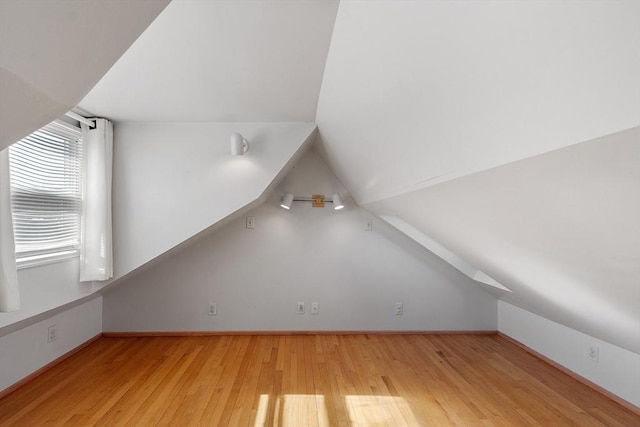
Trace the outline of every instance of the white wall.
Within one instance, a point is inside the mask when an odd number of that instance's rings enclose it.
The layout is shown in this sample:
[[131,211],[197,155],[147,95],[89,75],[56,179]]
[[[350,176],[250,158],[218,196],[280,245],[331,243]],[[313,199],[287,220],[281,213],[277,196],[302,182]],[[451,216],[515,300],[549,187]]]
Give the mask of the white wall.
[[[113,214],[114,278],[119,278],[221,220],[237,210],[259,198],[290,160],[310,138],[316,127],[313,123],[120,123],[114,129]],[[233,132],[239,132],[252,144],[246,156],[230,156],[230,137]]]
[[[498,330],[521,343],[640,408],[640,355],[564,326],[500,300],[498,306]],[[599,351],[599,359],[597,363],[588,358],[589,347],[597,347]],[[607,321],[603,317],[600,321]]]
[[[0,391],[7,388],[61,356],[101,333],[102,323],[102,297],[96,297],[88,302],[52,316],[39,322],[19,330],[0,337]],[[47,343],[48,329],[50,325],[56,325],[57,331],[57,337],[55,342]]]
[[[313,123],[190,123],[174,124],[124,123],[115,125],[114,147],[113,220],[114,258],[115,280],[169,250],[248,204],[256,202],[270,185],[279,180],[299,155],[307,149],[313,138],[315,127]],[[56,263],[19,270],[21,309],[10,313],[0,313],[0,336],[56,311],[65,305],[87,297],[111,282],[79,283],[78,258]],[[241,157],[231,157],[229,148],[230,134],[236,131],[241,132],[251,143],[250,153]]]
[[0,313],[0,335],[6,334],[6,329],[11,329],[19,322],[43,315],[62,306],[87,297],[94,291],[92,283],[79,283],[79,262],[78,257],[46,265],[25,268],[18,270],[18,278],[21,301],[21,309],[12,312]]
[[[181,250],[164,261],[104,292],[104,331],[289,330],[496,330],[496,299],[482,290],[465,276],[380,221],[374,221],[374,231],[364,231],[365,219],[373,217],[364,210],[358,209],[315,151],[310,151],[296,166],[266,203],[249,213],[255,220],[255,229],[246,229],[244,216]],[[345,197],[346,208],[335,212],[332,207],[314,208],[308,203],[295,202],[289,212],[278,206],[283,192],[292,192],[301,197],[318,193],[330,196],[335,190]],[[206,314],[208,301],[217,303],[218,313],[215,317]],[[307,312],[303,315],[296,315],[296,301],[305,301]],[[404,302],[404,316],[393,315],[395,302]],[[320,315],[309,314],[311,301],[320,302]]]

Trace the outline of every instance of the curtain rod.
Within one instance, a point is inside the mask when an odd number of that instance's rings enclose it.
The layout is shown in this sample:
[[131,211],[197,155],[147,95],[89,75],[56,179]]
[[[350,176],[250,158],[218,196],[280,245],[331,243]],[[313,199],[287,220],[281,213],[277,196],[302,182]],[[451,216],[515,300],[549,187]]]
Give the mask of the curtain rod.
[[95,128],[95,122],[94,120],[90,120],[78,114],[71,111],[65,113],[66,116],[73,119],[78,121],[79,122],[87,125],[93,128]]

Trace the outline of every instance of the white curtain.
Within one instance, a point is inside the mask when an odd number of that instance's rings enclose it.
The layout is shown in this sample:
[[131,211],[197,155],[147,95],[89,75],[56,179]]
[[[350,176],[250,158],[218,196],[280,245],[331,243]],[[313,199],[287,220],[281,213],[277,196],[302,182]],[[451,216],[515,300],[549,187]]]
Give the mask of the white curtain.
[[8,147],[0,152],[0,312],[6,312],[20,309],[20,300],[17,275],[13,227],[11,209],[10,186]]
[[113,130],[112,123],[104,119],[96,119],[96,127],[92,130],[86,125],[82,124],[83,142],[83,199],[81,229],[80,267],[80,282],[107,280],[113,276],[111,202],[112,174],[113,142]]

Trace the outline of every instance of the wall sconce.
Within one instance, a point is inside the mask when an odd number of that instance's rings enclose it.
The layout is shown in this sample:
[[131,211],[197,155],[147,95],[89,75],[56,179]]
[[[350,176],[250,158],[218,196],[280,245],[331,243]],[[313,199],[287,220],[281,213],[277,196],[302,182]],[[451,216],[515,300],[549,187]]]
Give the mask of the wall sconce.
[[291,205],[294,200],[294,195],[290,193],[287,193],[283,198],[281,203],[280,206],[285,209],[289,210],[291,207]]
[[231,154],[235,156],[244,155],[249,149],[249,142],[239,133],[232,133],[230,142],[231,150]]
[[311,197],[299,197],[295,196],[291,193],[287,193],[282,199],[280,206],[285,209],[289,210],[291,206],[294,201],[311,202],[313,207],[324,207],[324,203],[333,203],[335,211],[344,208],[344,204],[341,198],[338,193],[334,193],[330,199],[324,197],[324,195],[314,195]]
[[344,204],[341,198],[338,193],[334,193],[332,196],[332,201],[334,205],[334,210],[339,210],[343,208],[344,208]]

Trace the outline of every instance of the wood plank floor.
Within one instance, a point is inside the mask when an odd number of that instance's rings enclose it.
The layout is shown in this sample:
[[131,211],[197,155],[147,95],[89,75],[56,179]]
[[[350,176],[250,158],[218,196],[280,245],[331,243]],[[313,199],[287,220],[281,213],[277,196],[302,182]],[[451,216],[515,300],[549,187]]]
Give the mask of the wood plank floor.
[[102,338],[0,401],[0,426],[70,425],[137,426],[157,425],[250,426],[486,426],[490,425],[505,426],[640,426],[640,417],[498,336],[462,335],[290,335],[286,336],[240,336],[125,338]]

